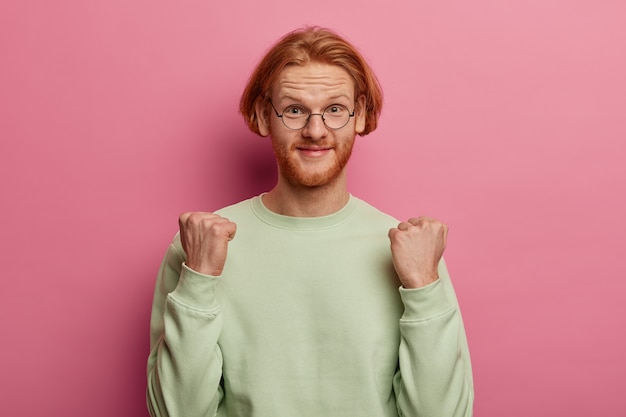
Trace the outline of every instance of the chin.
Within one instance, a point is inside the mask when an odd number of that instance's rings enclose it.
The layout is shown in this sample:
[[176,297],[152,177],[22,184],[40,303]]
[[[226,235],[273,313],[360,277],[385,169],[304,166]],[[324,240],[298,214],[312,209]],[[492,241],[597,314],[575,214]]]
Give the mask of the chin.
[[325,172],[327,173],[312,174],[308,174],[290,175],[284,176],[291,185],[305,187],[310,188],[321,187],[330,185],[335,182],[339,177],[341,172],[336,173],[332,172]]

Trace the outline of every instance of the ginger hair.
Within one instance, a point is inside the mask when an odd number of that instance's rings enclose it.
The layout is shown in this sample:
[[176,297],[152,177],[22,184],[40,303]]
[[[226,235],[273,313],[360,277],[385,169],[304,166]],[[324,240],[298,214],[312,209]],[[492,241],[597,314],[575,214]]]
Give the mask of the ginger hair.
[[298,65],[302,66],[312,62],[340,66],[354,79],[355,89],[355,99],[363,95],[365,99],[365,108],[360,110],[365,112],[365,128],[359,135],[364,136],[375,130],[382,108],[383,96],[381,87],[372,69],[355,47],[333,31],[325,28],[313,27],[306,27],[289,33],[282,38],[273,46],[269,50],[259,63],[251,75],[240,99],[240,111],[251,131],[260,135],[255,107],[258,100],[266,100],[270,90],[285,67],[292,65]]

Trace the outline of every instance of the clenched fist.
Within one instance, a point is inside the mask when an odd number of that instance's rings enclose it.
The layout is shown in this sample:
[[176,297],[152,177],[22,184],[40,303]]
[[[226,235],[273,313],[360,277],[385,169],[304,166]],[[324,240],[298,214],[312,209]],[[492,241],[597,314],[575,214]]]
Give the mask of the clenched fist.
[[187,256],[186,265],[198,273],[215,276],[221,275],[226,261],[228,242],[234,238],[236,231],[236,224],[216,214],[201,212],[183,213],[179,218],[180,235],[182,246]]
[[418,288],[429,284],[438,279],[438,265],[446,246],[448,227],[444,224],[435,219],[424,217],[418,217],[399,224],[397,228],[391,228],[388,235],[391,242],[391,248],[393,263],[400,280],[404,288]]

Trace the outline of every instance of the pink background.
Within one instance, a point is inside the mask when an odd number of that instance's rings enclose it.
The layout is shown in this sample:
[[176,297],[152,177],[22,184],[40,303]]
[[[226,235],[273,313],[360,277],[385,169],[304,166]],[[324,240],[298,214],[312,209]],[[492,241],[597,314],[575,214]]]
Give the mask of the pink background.
[[180,211],[213,210],[269,189],[275,177],[268,141],[249,134],[237,112],[238,98],[250,71],[270,43],[289,30],[308,23],[333,27],[359,46],[376,71],[385,90],[386,104],[378,131],[358,141],[350,171],[350,191],[399,218],[425,214],[442,218],[451,228],[446,256],[463,309],[475,371],[476,416],[626,416],[625,256],[626,242],[626,2],[615,0],[447,1],[371,1],[354,0],[302,2],[114,0],[96,2],[15,0],[0,3],[0,161],[2,260],[0,315],[0,414],[15,416],[146,416],[144,395],[150,304],[157,267],[174,232]]

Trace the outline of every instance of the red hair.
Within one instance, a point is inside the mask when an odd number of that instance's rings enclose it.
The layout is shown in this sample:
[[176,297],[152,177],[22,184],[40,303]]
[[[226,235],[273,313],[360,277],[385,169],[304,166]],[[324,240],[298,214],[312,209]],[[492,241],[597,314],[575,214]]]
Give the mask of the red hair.
[[359,135],[364,136],[376,129],[379,115],[382,109],[382,89],[373,71],[355,47],[331,30],[317,27],[306,27],[289,33],[282,38],[269,50],[253,72],[243,93],[240,102],[240,111],[252,132],[260,134],[258,127],[258,116],[255,110],[257,101],[266,99],[267,94],[284,68],[290,65],[305,65],[310,62],[315,62],[338,66],[346,70],[355,82],[355,97],[365,96],[365,129]]

